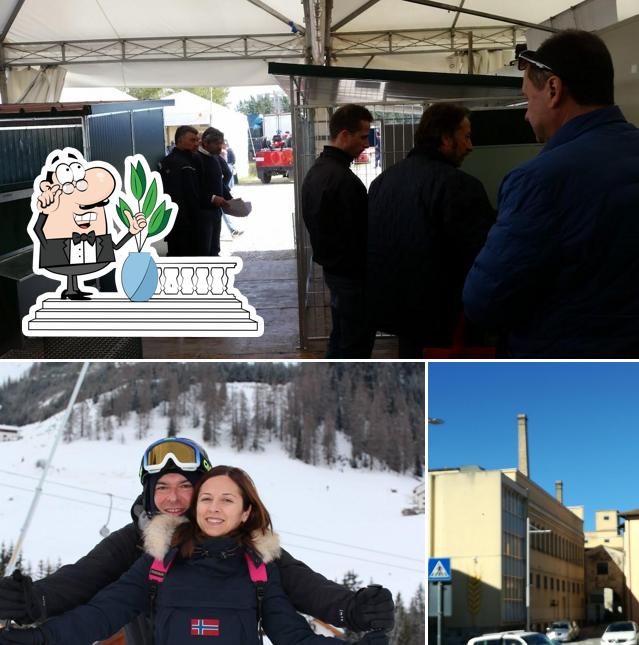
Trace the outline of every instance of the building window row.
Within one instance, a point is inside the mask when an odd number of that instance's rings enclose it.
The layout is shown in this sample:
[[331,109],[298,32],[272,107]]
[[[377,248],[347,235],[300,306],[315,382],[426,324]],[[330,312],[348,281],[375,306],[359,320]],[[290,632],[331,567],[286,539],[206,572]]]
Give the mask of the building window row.
[[533,585],[533,575],[534,577],[534,585],[536,589],[542,589],[542,581],[544,590],[559,591],[566,593],[580,594],[583,591],[581,583],[553,577],[541,574],[530,574],[530,584]]
[[[531,548],[541,552],[578,565],[583,565],[583,556],[584,550],[583,545],[578,544],[552,531],[551,533],[533,533],[531,536]],[[546,529],[546,527],[536,526],[539,528]]]

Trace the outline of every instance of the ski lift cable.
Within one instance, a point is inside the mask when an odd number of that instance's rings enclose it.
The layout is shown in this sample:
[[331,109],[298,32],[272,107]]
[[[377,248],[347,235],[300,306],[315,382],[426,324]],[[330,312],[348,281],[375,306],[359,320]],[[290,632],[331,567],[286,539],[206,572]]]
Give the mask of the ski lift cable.
[[388,552],[361,547],[360,545],[353,545],[339,542],[305,535],[288,531],[278,530],[279,533],[283,535],[291,535],[296,537],[300,537],[338,546],[343,546],[349,548],[357,549],[359,551],[364,551],[392,557],[398,559],[402,559],[414,562],[423,563],[422,559],[393,554]]
[[[59,495],[52,493],[43,492],[42,495],[54,498],[86,505],[98,508],[109,508],[109,504],[102,504]],[[2,483],[2,488],[10,488],[33,493],[35,489]],[[114,510],[129,514],[130,510],[125,508],[113,507]]]
[[11,575],[16,567],[18,556],[27,533],[32,518],[37,506],[48,471],[63,433],[67,425],[74,405],[90,364],[89,362],[84,362],[80,371],[74,388],[72,392],[66,409],[60,423],[41,477],[36,488],[35,493],[11,557],[6,566],[5,573],[5,577]]
[[[94,493],[101,496],[104,495],[111,495],[115,499],[119,499],[125,501],[130,502],[132,498],[117,495],[109,493],[109,492],[92,489],[57,482],[49,481],[48,484],[78,490],[85,492]],[[40,478],[30,475],[19,474],[11,471],[0,469],[0,473],[4,473],[13,476],[36,480]]]
[[[315,552],[333,555],[350,559],[373,563],[411,571],[416,571],[416,569],[394,565],[384,562],[354,557],[348,554],[326,551],[307,546],[295,545],[289,545],[297,548],[304,549]],[[394,558],[401,558],[411,560],[417,562],[422,562],[418,559],[408,558],[387,552],[378,551],[354,546],[343,543],[339,543],[319,538],[312,538],[317,541],[344,546],[350,548],[358,548],[363,551],[369,551]],[[108,508],[107,504],[101,504],[58,495],[44,492],[42,494],[46,496],[73,502],[99,508]],[[15,489],[30,492],[34,491],[31,489],[2,483],[2,487]],[[128,514],[130,510],[117,507],[113,507],[113,510]],[[300,537],[308,537],[300,534],[288,533]],[[280,534],[287,534],[287,532],[281,531]],[[108,523],[110,515],[106,522]]]
[[[279,533],[283,535],[289,535],[327,544],[332,544],[361,551],[365,551],[391,557],[391,558],[405,560],[422,563],[420,559],[391,553],[384,551],[366,548],[359,545],[354,545],[288,531],[280,530]],[[42,493],[46,496],[82,504],[98,508],[110,508],[110,505],[102,504],[65,496],[58,495],[53,493]],[[29,492],[33,492],[33,489],[2,483],[3,487]],[[127,514],[130,513],[128,509],[117,507],[113,507],[114,510]],[[108,495],[113,498],[118,497],[109,493],[100,493],[103,495]],[[71,488],[75,488],[79,490],[89,490],[78,487],[68,486]],[[109,514],[106,524],[108,524],[110,518]],[[128,501],[127,498],[121,497],[118,499],[123,499]],[[307,548],[312,550],[311,546]],[[0,472],[8,472],[1,470]]]
[[285,546],[305,550],[325,554],[341,557],[351,560],[355,560],[370,563],[381,565],[387,567],[415,572],[423,574],[425,568],[419,569],[392,564],[388,562],[381,562],[379,561],[356,557],[349,555],[316,549],[300,545],[288,544]]

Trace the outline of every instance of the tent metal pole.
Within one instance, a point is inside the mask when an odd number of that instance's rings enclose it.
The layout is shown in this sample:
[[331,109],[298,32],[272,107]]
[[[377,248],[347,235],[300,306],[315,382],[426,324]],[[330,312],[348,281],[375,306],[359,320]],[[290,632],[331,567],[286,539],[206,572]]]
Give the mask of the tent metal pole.
[[331,26],[331,31],[336,31],[359,16],[371,7],[379,2],[379,0],[369,0],[367,2],[335,24]]
[[252,4],[263,10],[282,22],[293,28],[302,35],[304,35],[305,31],[304,27],[300,26],[292,20],[287,17],[271,7],[261,0],[247,0]]
[[0,34],[0,43],[4,42],[8,33],[11,28],[21,9],[25,1],[26,0],[17,0],[17,1],[11,13]]
[[529,28],[555,33],[561,30],[549,26],[532,23],[499,15],[475,10],[438,2],[431,0],[404,0],[404,1],[425,6],[428,6],[452,12],[463,13],[480,17],[492,19]]

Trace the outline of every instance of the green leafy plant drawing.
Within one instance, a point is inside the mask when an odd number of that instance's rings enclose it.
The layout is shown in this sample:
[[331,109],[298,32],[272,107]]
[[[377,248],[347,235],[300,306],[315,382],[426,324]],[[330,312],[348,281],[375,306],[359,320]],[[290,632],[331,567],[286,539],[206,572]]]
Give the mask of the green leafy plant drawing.
[[[140,161],[136,164],[130,163],[129,182],[130,192],[137,202],[137,209],[133,210],[121,196],[116,206],[116,213],[128,231],[130,224],[129,219],[126,215],[125,210],[132,215],[139,212],[143,213],[147,220],[147,227],[135,236],[139,252],[149,237],[156,236],[164,231],[169,222],[172,209],[166,207],[163,194],[158,205],[158,185],[154,177],[149,185],[145,169]],[[146,238],[142,238],[146,230]]]

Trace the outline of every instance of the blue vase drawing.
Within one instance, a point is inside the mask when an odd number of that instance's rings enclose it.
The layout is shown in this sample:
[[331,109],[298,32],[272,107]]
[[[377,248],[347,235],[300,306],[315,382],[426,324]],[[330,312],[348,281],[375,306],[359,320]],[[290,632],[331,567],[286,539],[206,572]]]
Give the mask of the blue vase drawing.
[[144,302],[149,300],[155,292],[158,284],[158,271],[157,266],[150,252],[130,252],[121,268],[121,281],[122,287],[131,301],[138,302]]

